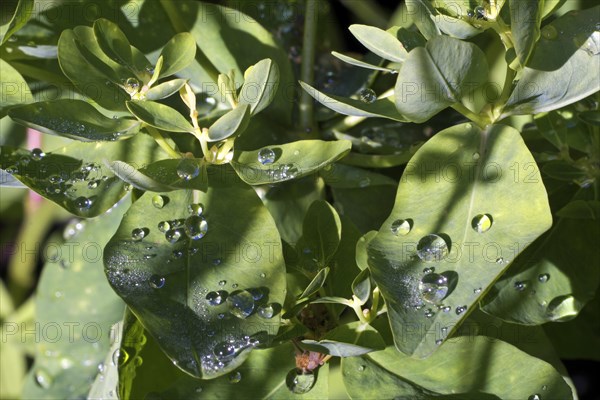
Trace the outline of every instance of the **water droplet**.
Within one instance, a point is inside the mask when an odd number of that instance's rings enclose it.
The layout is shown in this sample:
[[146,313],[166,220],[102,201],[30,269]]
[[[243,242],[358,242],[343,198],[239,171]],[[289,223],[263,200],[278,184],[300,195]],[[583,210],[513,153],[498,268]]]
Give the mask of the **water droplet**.
[[45,155],[45,154],[42,150],[38,148],[35,148],[31,150],[31,155],[33,160],[38,161],[40,161]]
[[545,283],[549,280],[550,276],[549,274],[545,273],[544,274],[540,274],[538,277],[538,281],[541,283]]
[[481,233],[487,232],[492,226],[493,222],[492,216],[489,214],[480,214],[475,216],[472,220],[471,226],[476,232]]
[[219,358],[224,359],[230,358],[234,356],[236,352],[236,348],[234,344],[229,342],[222,342],[218,344],[213,348],[213,354]]
[[272,304],[268,304],[266,305],[260,306],[257,311],[258,315],[263,318],[267,319],[271,319],[274,316],[275,310]]
[[430,318],[434,316],[435,314],[432,309],[427,309],[424,314],[426,318]]
[[264,148],[259,151],[258,156],[258,160],[262,165],[266,165],[271,164],[275,161],[275,153],[272,149],[268,148]]
[[421,260],[426,261],[439,261],[446,257],[448,253],[448,246],[446,242],[442,237],[435,234],[429,234],[424,237],[418,242],[417,247],[417,254]]
[[465,304],[464,306],[460,306],[456,308],[456,314],[459,315],[466,311],[467,307]]
[[260,278],[266,278],[266,273],[262,272],[264,273],[261,273],[259,274]]
[[518,281],[514,283],[514,288],[519,291],[524,291],[527,286],[526,282]]
[[225,286],[226,284],[226,280],[222,280],[218,282],[218,285],[221,286]]
[[238,287],[238,285],[239,284],[235,283],[231,285],[233,287],[231,288],[235,288],[234,289]]
[[391,228],[392,233],[396,235],[406,235],[410,232],[411,228],[411,224],[409,220],[399,219],[392,223]]
[[255,303],[254,299],[251,293],[245,290],[242,290],[229,296],[226,300],[228,304],[230,309],[230,313],[241,319],[247,318],[254,311]]
[[435,341],[435,344],[439,346],[443,343],[443,340],[441,339],[439,339]]
[[443,327],[441,328],[441,332],[444,336],[446,335],[448,331],[448,327]]
[[193,240],[197,240],[203,238],[207,232],[208,228],[207,221],[203,217],[196,215],[192,215],[186,219],[184,225],[185,233]]
[[[548,386],[546,385],[544,385],[540,388],[544,391],[548,389]],[[599,27],[598,29],[600,29]]]
[[541,398],[539,394],[534,394],[530,396],[529,395],[528,400],[541,400]]
[[156,195],[152,197],[152,202],[153,206],[159,209],[162,209],[168,200],[169,199],[164,196],[160,195]]
[[173,244],[179,241],[183,236],[183,234],[181,229],[171,229],[165,232],[165,238],[169,243]]
[[433,267],[427,267],[429,268],[424,268],[423,271],[424,274],[428,274],[434,272],[435,270],[435,268]]
[[496,259],[496,263],[498,264],[502,264],[504,263],[504,259],[501,257],[500,257]]
[[485,19],[486,17],[486,13],[485,8],[481,6],[477,6],[474,10],[474,14],[476,19]]
[[189,214],[194,216],[198,216],[202,215],[204,209],[202,204],[196,203],[198,204],[192,204],[188,205],[187,209]]
[[165,221],[160,221],[157,226],[160,232],[165,233],[170,229],[170,225],[169,222]]
[[363,372],[366,368],[366,366],[365,365],[362,365],[358,366],[357,370],[360,372]]
[[90,182],[89,180],[87,187],[90,189],[96,189],[98,186],[100,182],[99,180],[91,180]]
[[429,273],[424,276],[419,283],[419,291],[423,300],[429,303],[436,304],[440,302],[444,299],[448,292],[448,282],[445,276],[433,273]]
[[158,275],[152,275],[149,280],[149,284],[152,288],[157,289],[161,289],[165,284],[166,280],[165,278]]
[[217,266],[221,264],[221,259],[219,258],[214,258],[212,262],[214,266]]
[[482,290],[482,288],[477,288],[473,290],[474,294],[480,294]]
[[51,387],[52,383],[52,379],[50,375],[43,369],[38,369],[34,372],[34,376],[35,382],[40,388],[44,389],[48,389]]
[[312,371],[308,371],[305,373],[299,369],[293,369],[288,372],[286,379],[286,385],[291,392],[297,394],[304,394],[309,392],[312,388],[316,380],[316,379]]
[[479,160],[480,158],[480,154],[478,152],[474,152],[472,156],[473,160]]
[[123,349],[116,349],[113,354],[112,357],[112,364],[116,366],[122,366],[126,364],[129,359],[129,354]]
[[445,313],[447,313],[451,311],[451,307],[449,306],[442,306],[441,310]]
[[174,250],[172,253],[172,257],[175,259],[179,259],[184,256],[184,252],[180,250]]
[[133,229],[131,234],[132,240],[137,241],[141,241],[149,232],[147,228],[137,228]]
[[231,373],[229,377],[229,382],[233,384],[238,383],[241,381],[242,376],[240,372],[238,371]]
[[549,40],[553,40],[557,38],[558,36],[558,32],[556,28],[554,26],[550,25],[546,25],[542,30],[541,32],[541,36],[546,39]]
[[210,305],[215,306],[219,305],[223,303],[227,297],[228,293],[225,291],[211,291],[206,295],[206,299]]
[[360,100],[365,103],[369,104],[373,103],[377,100],[377,96],[375,92],[371,89],[367,88],[368,89],[363,89],[359,94],[360,96]]
[[74,202],[75,207],[76,207],[80,210],[87,210],[91,208],[93,201],[89,198],[81,196],[75,199]]
[[102,362],[100,362],[97,367],[97,370],[99,374],[103,374],[106,370],[106,367],[104,363]]
[[199,167],[196,161],[189,159],[183,159],[178,163],[176,171],[179,177],[184,180],[188,181],[195,178],[199,175],[200,171]]
[[137,93],[138,90],[140,85],[139,81],[135,78],[133,77],[129,77],[125,82],[125,90],[131,95]]

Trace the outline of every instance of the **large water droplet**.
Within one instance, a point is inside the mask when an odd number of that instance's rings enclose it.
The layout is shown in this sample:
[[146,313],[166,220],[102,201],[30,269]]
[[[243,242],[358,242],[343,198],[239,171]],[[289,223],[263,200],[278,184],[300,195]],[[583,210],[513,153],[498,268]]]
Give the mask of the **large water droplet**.
[[177,166],[177,174],[182,180],[188,181],[195,178],[199,175],[200,171],[199,167],[196,161],[189,159],[182,159]]
[[430,318],[434,316],[435,314],[433,310],[431,309],[427,309],[424,314],[426,318]]
[[550,25],[546,25],[542,30],[541,32],[541,36],[546,39],[549,40],[553,40],[557,38],[558,36],[558,32],[556,28],[554,26]]
[[160,221],[157,226],[160,232],[165,233],[170,229],[170,225],[169,222],[165,221]]
[[236,348],[234,344],[230,342],[222,342],[218,344],[213,348],[213,354],[219,358],[221,359],[225,359],[230,358],[234,356],[236,352]]
[[523,291],[527,287],[527,283],[520,281],[518,281],[514,283],[514,288],[519,291]]
[[185,220],[184,228],[187,235],[193,240],[197,240],[203,238],[207,232],[208,226],[206,220],[201,216],[196,215],[192,215]]
[[411,228],[411,224],[410,220],[401,219],[397,219],[399,220],[394,221],[391,226],[391,232],[396,235],[406,235],[410,232]]
[[275,153],[272,149],[268,148],[264,148],[259,151],[258,156],[258,160],[262,165],[266,165],[271,164],[275,161]]
[[165,278],[158,275],[152,275],[149,280],[149,284],[152,288],[157,289],[164,287],[166,280]]
[[129,359],[129,354],[123,349],[116,349],[113,354],[112,357],[112,361],[113,365],[118,366],[122,366],[126,364]]
[[165,196],[160,195],[156,195],[152,197],[152,202],[153,206],[159,209],[162,209],[167,202],[168,200],[169,199]]
[[493,222],[492,216],[489,214],[480,214],[475,216],[472,220],[471,226],[476,232],[481,233],[487,232],[492,226]]
[[76,207],[80,210],[87,210],[91,208],[93,201],[89,198],[81,196],[81,197],[76,198],[74,201],[75,207]]
[[448,253],[448,245],[442,237],[435,234],[429,234],[424,237],[418,242],[417,247],[417,254],[421,260],[426,261],[439,261],[446,257]]
[[136,241],[140,241],[146,236],[148,232],[147,228],[136,228],[134,229],[133,229],[131,234],[132,240]]
[[456,307],[456,314],[459,315],[466,311],[467,307],[465,304],[464,306],[460,306]]
[[219,305],[223,303],[227,297],[228,293],[225,291],[211,291],[206,295],[206,299],[210,305],[215,306]]
[[251,293],[245,290],[241,290],[229,296],[226,300],[229,306],[230,313],[241,319],[247,318],[254,311],[255,303],[254,299]]
[[530,396],[529,395],[528,400],[541,400],[541,398],[539,394],[534,394]]
[[359,95],[360,95],[360,100],[365,103],[369,104],[373,103],[377,100],[377,96],[375,92],[371,89],[367,88],[362,90]]
[[35,382],[40,388],[44,389],[48,389],[51,387],[52,383],[52,377],[43,369],[38,369],[34,372],[34,376]]
[[125,90],[131,95],[137,93],[138,90],[140,85],[139,81],[135,78],[131,77],[125,80]]
[[263,318],[267,319],[271,319],[274,316],[275,310],[272,304],[268,304],[266,305],[260,306],[257,311],[258,315]]
[[31,155],[33,160],[38,161],[40,161],[45,155],[45,154],[42,150],[38,148],[35,148],[31,150]]
[[419,283],[419,291],[423,300],[429,303],[436,304],[440,303],[444,299],[448,292],[448,281],[446,277],[439,274],[431,273],[424,276]]
[[234,371],[236,372],[231,373],[229,377],[229,382],[234,384],[240,382],[242,377],[241,373],[238,371]]
[[309,371],[305,373],[299,369],[293,369],[288,372],[286,379],[286,385],[291,392],[297,394],[301,394],[308,393],[312,388],[316,380],[313,372]]
[[538,277],[538,281],[541,283],[545,283],[550,279],[550,275],[546,273],[544,274],[540,274]]
[[192,204],[188,205],[187,209],[189,214],[191,215],[198,216],[202,215],[204,209],[203,205],[198,203],[199,204]]

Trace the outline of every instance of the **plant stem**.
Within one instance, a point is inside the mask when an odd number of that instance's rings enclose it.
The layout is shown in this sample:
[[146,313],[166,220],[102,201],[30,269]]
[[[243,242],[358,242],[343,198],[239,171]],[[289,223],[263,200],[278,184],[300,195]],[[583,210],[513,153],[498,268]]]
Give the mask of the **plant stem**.
[[362,308],[360,304],[360,300],[355,296],[353,296],[352,303],[352,307],[360,321],[363,323],[367,324],[370,322],[364,316]]
[[506,102],[510,96],[512,92],[513,88],[513,82],[516,75],[516,71],[512,69],[507,64],[507,69],[503,89],[499,99],[496,103],[494,114],[494,118],[497,118],[496,111],[497,109],[500,113],[504,107]]
[[380,292],[378,287],[377,287],[373,290],[372,297],[373,297],[370,315],[371,319],[375,318],[377,316],[377,312],[379,305],[380,296]]
[[452,105],[452,108],[463,115],[476,124],[481,128],[484,128],[488,123],[488,121],[484,120],[481,115],[476,114],[460,103],[455,103],[457,104]]
[[182,158],[181,154],[174,149],[174,148],[170,146],[160,132],[155,128],[151,126],[147,125],[145,127],[147,131],[153,138],[162,149],[173,158]]
[[[306,4],[302,55],[301,72],[301,80],[310,85],[313,85],[314,79],[314,65],[316,49],[316,42],[318,19],[317,0],[307,0]],[[314,107],[314,102],[309,93],[303,90],[300,96],[300,127],[306,132],[314,131],[314,123],[313,119]],[[313,132],[313,136],[317,132]]]

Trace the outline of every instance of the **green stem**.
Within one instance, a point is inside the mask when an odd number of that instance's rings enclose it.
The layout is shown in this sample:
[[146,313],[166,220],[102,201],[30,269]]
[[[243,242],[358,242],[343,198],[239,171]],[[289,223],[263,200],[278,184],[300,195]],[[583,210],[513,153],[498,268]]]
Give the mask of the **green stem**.
[[370,320],[374,319],[377,315],[377,313],[379,305],[380,296],[380,292],[378,287],[377,287],[373,290],[372,297],[373,297],[370,315]]
[[476,114],[460,103],[455,103],[457,104],[452,105],[452,108],[463,115],[476,124],[481,128],[484,128],[489,122],[484,119],[481,115]]
[[355,296],[353,296],[352,303],[352,307],[360,321],[363,323],[368,324],[369,320],[366,319],[361,306],[360,304],[360,300]]
[[[505,77],[503,89],[498,101],[496,103],[494,114],[496,114],[496,109],[498,112],[500,114],[506,103],[512,93],[513,87],[513,82],[516,75],[516,71],[512,69],[507,64],[507,69]],[[494,115],[494,119],[500,116],[498,115]]]
[[[306,5],[303,42],[301,70],[301,80],[309,85],[313,85],[314,79],[314,66],[316,50],[316,43],[318,20],[317,0],[307,0]],[[306,132],[313,132],[312,136],[316,136],[313,117],[314,111],[314,102],[309,93],[301,90],[300,107],[300,127]]]
[[147,124],[145,127],[147,131],[153,138],[162,149],[173,158],[182,158],[181,154],[172,147],[167,142],[160,132],[155,128]]

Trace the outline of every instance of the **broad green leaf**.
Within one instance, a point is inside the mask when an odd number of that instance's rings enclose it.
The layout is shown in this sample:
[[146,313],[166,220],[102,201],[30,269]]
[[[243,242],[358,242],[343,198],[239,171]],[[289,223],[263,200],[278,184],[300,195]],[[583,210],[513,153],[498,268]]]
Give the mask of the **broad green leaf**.
[[503,117],[518,114],[533,114],[555,110],[582,99],[600,90],[600,82],[597,78],[597,72],[600,68],[600,33],[597,29],[598,16],[600,12],[600,5],[587,10],[570,12],[547,25],[541,30],[541,37],[536,46],[521,77],[516,86],[503,111]]
[[253,151],[236,151],[231,164],[242,180],[251,185],[258,185],[276,183],[298,178],[314,173],[327,165],[344,157],[350,150],[350,143],[346,141],[335,141],[303,140],[281,145],[267,147]]
[[428,0],[406,0],[406,6],[408,14],[411,16],[414,23],[425,38],[425,39],[429,40],[436,36],[442,34],[434,22],[432,17],[438,14],[437,13]]
[[225,374],[240,366],[255,346],[266,341],[277,332],[280,318],[279,314],[263,317],[269,313],[262,309],[271,305],[275,311],[281,308],[285,295],[284,265],[279,236],[272,218],[253,190],[239,181],[227,166],[214,169],[208,191],[180,190],[168,193],[158,204],[155,199],[156,193],[147,192],[136,201],[125,216],[117,232],[104,251],[105,270],[111,286],[125,301],[143,325],[158,341],[162,349],[181,370],[192,376],[212,379]]
[[375,65],[353,58],[337,52],[333,51],[332,54],[335,57],[351,65],[357,66],[363,68],[379,71],[391,73],[398,73],[395,70]]
[[[551,217],[546,192],[533,157],[525,145],[518,131],[508,126],[492,125],[482,130],[470,124],[461,124],[438,133],[421,148],[406,167],[399,186],[394,209],[375,237],[367,244],[368,262],[371,275],[386,300],[395,344],[401,352],[425,358],[437,349],[436,341],[430,331],[441,325],[457,325],[475,307],[480,298],[520,252],[551,226]],[[407,326],[421,326],[418,331],[407,331]],[[521,174],[514,175],[504,168],[512,168]]]
[[176,110],[166,105],[151,101],[127,101],[126,105],[130,112],[140,120],[156,128],[172,132],[193,132],[194,128],[189,121]]
[[443,345],[435,354],[425,360],[417,360],[401,354],[392,347],[357,358],[347,358],[342,360],[345,384],[350,395],[354,398],[362,398],[375,396],[379,398],[394,398],[399,395],[406,398],[423,399],[437,398],[446,399],[500,399],[517,398],[528,399],[537,394],[542,399],[545,392],[552,398],[573,399],[571,390],[560,374],[548,363],[532,356],[505,342],[482,336],[456,338]]
[[[353,222],[361,233],[380,228],[382,224],[389,215],[393,207],[397,185],[367,185],[363,187],[353,188],[332,188],[332,193],[334,200],[334,206],[348,218]],[[377,198],[377,203],[372,200]]]
[[116,24],[106,19],[102,18],[94,22],[93,27],[94,35],[99,45],[106,55],[110,57],[114,61],[122,65],[133,66],[131,46],[126,36]]
[[298,297],[300,299],[307,298],[319,291],[324,285],[330,270],[329,266],[319,270],[313,279],[305,289]]
[[250,122],[251,110],[250,104],[240,104],[240,105],[226,113],[213,124],[209,127],[208,134],[209,141],[214,142],[223,140],[235,135],[239,135],[244,132]]
[[163,60],[163,64],[159,76],[160,78],[170,76],[180,71],[188,66],[194,60],[196,52],[196,43],[191,33],[184,32],[176,35],[166,44],[161,53]]
[[401,151],[397,154],[382,155],[362,154],[353,152],[348,154],[348,156],[344,158],[342,162],[349,165],[366,168],[387,168],[394,167],[406,164],[409,161],[419,148],[421,143],[410,146],[406,151]]
[[116,229],[124,213],[131,203],[129,199],[124,199],[117,206],[101,217],[79,222],[84,227],[75,227],[75,235],[67,229],[68,238],[65,243],[50,242],[47,251],[48,260],[43,270],[36,297],[36,322],[42,327],[40,336],[36,338],[35,361],[27,377],[21,397],[30,399],[76,398],[88,394],[90,383],[96,376],[109,348],[109,332],[111,325],[123,318],[124,304],[112,290],[105,278],[102,259],[102,249]]
[[75,143],[48,153],[41,157],[29,151],[5,146],[0,147],[0,168],[12,173],[14,177],[42,196],[56,203],[73,214],[84,217],[94,217],[107,211],[127,193],[123,184],[104,163],[122,159],[130,164],[140,166],[163,157],[159,152],[155,142],[149,136],[140,134],[124,141],[97,143]]
[[371,288],[370,273],[368,269],[364,269],[366,270],[362,270],[352,283],[352,291],[355,297],[359,300],[361,305],[364,305],[368,300],[371,294]]
[[303,349],[332,355],[338,357],[350,357],[359,356],[377,350],[382,350],[386,347],[384,341],[380,334],[371,326],[358,321],[342,325],[330,331],[319,341],[311,340],[304,340],[299,343]]
[[[2,45],[15,33],[25,25],[32,15],[34,10],[34,0],[18,0],[18,1],[9,22],[0,26],[0,45]],[[7,16],[3,15],[2,17],[3,21]],[[8,7],[8,5],[4,5],[4,7]],[[3,7],[3,13],[5,10]]]
[[477,88],[487,80],[488,74],[488,65],[484,54],[476,45],[456,39],[444,36],[437,36],[427,42],[425,47],[419,47],[410,52],[400,71],[395,89],[395,98],[396,106],[399,112],[413,122],[423,122],[452,104],[460,102],[462,97]]
[[178,92],[185,84],[188,81],[184,79],[174,79],[154,86],[145,93],[145,98],[152,101],[159,100],[170,96]]
[[443,32],[453,37],[460,39],[468,39],[477,35],[481,33],[482,31],[463,19],[457,18],[448,15],[438,14],[433,17],[433,19],[438,28]]
[[[221,179],[220,170],[208,170],[206,164],[203,159],[185,158],[187,159],[174,159],[162,160],[151,163],[138,170],[139,175],[135,173],[135,177],[139,177],[137,184],[143,186],[145,181],[150,185],[156,185],[161,188],[161,191],[171,191],[177,189],[192,189],[206,191],[208,186],[209,173],[215,174],[217,179]],[[133,181],[133,176],[128,179]],[[129,182],[133,184],[136,182]]]
[[[521,324],[536,325],[551,321],[561,321],[574,318],[584,305],[593,298],[600,282],[600,262],[595,245],[596,240],[600,234],[600,226],[596,215],[588,215],[584,218],[571,214],[564,217],[559,217],[552,229],[540,238],[516,259],[506,275],[501,278],[483,301],[485,311],[504,320]],[[585,202],[577,199],[584,195],[581,191],[576,197],[574,201]]]
[[355,24],[349,27],[350,32],[368,49],[374,53],[387,60],[395,62],[403,62],[406,58],[408,53],[400,41],[397,40],[395,36],[388,32],[372,26]]
[[74,100],[63,99],[34,103],[11,109],[8,115],[15,121],[44,133],[56,135],[87,142],[104,141],[113,141],[130,137],[138,132],[140,128],[140,122],[131,118],[114,118],[106,117],[90,104],[81,100]]
[[396,101],[394,96],[391,96],[379,99],[372,103],[366,103],[362,101],[354,99],[346,98],[330,94],[326,94],[317,90],[304,82],[300,82],[301,87],[308,92],[315,99],[325,106],[341,114],[362,117],[381,117],[403,122],[408,120],[398,112],[395,105]]
[[297,245],[297,249],[302,258],[307,260],[306,266],[312,266],[315,262],[318,269],[326,267],[336,252],[340,242],[341,236],[341,222],[337,213],[333,207],[325,201],[320,200],[314,202],[309,208],[304,220],[303,227],[303,234]]
[[543,5],[543,9],[542,14],[543,18],[545,18],[549,16],[554,12],[558,10],[566,1],[567,0],[544,0]]
[[113,161],[109,166],[110,170],[118,177],[125,182],[130,184],[137,189],[146,191],[165,192],[175,190],[172,186],[166,185],[153,179],[149,176],[141,172],[132,165],[122,161]]
[[279,67],[271,59],[264,59],[251,66],[245,77],[245,81],[238,96],[241,104],[249,104],[253,115],[258,113],[270,105],[275,97],[279,83]]
[[18,71],[3,59],[0,59],[0,68],[2,72],[0,79],[0,118],[3,118],[11,107],[28,103],[33,100],[30,89],[26,81]]
[[509,0],[511,20],[510,21],[512,38],[518,59],[521,65],[525,66],[534,47],[540,36],[540,27],[544,5],[544,1],[532,0]]
[[542,172],[546,175],[558,180],[567,181],[576,181],[586,177],[586,172],[571,163],[564,161],[557,160],[553,160],[544,164],[542,168]]
[[377,186],[381,185],[396,186],[397,182],[393,179],[387,176],[363,169],[337,163],[322,170],[320,173],[327,185],[333,188],[343,189],[352,188],[364,188],[370,186]]

